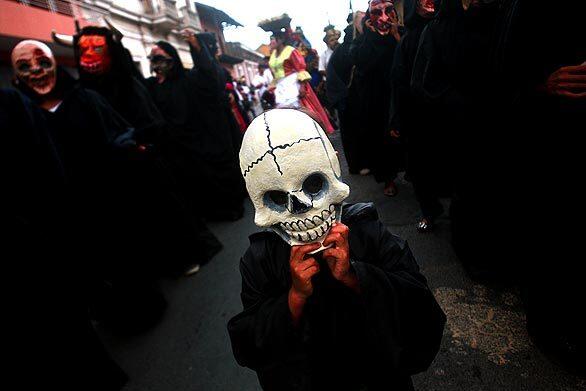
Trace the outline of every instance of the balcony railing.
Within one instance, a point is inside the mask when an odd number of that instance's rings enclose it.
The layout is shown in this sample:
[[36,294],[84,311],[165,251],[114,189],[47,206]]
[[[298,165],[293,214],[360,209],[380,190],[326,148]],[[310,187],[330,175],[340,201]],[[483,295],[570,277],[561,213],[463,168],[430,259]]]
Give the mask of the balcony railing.
[[161,9],[159,11],[159,16],[165,16],[174,19],[178,19],[178,13],[175,0],[163,0]]
[[198,14],[192,11],[186,5],[180,9],[183,17],[181,23],[182,21],[182,28],[189,28],[193,29],[197,31],[202,31],[201,22],[199,19]]
[[153,26],[161,30],[166,31],[170,31],[177,28],[180,22],[175,0],[159,0],[159,9],[154,13],[153,18]]
[[43,9],[65,15],[69,16],[73,16],[73,10],[71,6],[71,2],[67,0],[10,0],[21,4],[29,6]]

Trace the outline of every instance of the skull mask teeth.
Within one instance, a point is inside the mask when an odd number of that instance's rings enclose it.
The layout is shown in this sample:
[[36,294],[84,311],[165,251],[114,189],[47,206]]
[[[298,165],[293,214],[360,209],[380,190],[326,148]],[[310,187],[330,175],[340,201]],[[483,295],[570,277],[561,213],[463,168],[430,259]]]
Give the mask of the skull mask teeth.
[[287,222],[279,223],[279,228],[283,230],[289,236],[296,239],[300,242],[310,243],[323,238],[336,220],[336,208],[334,205],[330,205],[329,210],[323,210],[320,215],[314,215],[311,219],[307,218],[303,220],[299,220],[291,222]]
[[246,132],[240,153],[240,164],[247,188],[255,207],[255,221],[257,225],[274,230],[291,245],[296,245],[323,242],[333,223],[339,219],[341,214],[341,204],[349,193],[349,187],[340,180],[340,168],[336,153],[326,135],[317,123],[304,113],[290,109],[277,109],[265,113],[255,119]]

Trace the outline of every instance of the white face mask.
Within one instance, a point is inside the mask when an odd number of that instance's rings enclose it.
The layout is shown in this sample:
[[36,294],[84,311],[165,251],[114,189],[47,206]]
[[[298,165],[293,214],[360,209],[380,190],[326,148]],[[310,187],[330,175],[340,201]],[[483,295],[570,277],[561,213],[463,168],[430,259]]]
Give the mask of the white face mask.
[[318,242],[323,242],[333,223],[341,218],[341,204],[349,194],[349,188],[340,178],[341,172],[339,162],[335,151],[321,127],[305,113],[291,109],[275,109],[262,114],[254,120],[246,131],[240,152],[240,165],[250,197],[255,207],[255,222],[258,226],[272,229],[291,245],[300,245]]
[[12,65],[18,79],[24,83],[36,93],[41,96],[49,94],[55,88],[56,82],[56,62],[52,52],[48,46],[41,42],[32,40],[25,40],[16,45],[11,54]]

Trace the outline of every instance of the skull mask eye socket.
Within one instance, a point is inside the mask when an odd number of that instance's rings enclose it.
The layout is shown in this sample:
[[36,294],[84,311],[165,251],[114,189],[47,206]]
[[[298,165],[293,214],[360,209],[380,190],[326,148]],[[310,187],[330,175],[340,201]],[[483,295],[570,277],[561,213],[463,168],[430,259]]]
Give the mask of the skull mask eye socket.
[[41,68],[46,69],[51,69],[53,66],[53,64],[51,60],[47,58],[43,58],[39,60],[39,64]]
[[324,188],[325,181],[321,174],[316,173],[307,177],[303,183],[302,188],[305,193],[309,195],[313,195],[314,196],[320,193]]
[[26,73],[30,71],[31,69],[31,64],[28,62],[21,62],[17,64],[17,70],[22,73]]
[[272,190],[265,193],[264,197],[264,202],[266,206],[272,209],[277,210],[285,210],[288,203],[288,196],[286,192],[276,190]]

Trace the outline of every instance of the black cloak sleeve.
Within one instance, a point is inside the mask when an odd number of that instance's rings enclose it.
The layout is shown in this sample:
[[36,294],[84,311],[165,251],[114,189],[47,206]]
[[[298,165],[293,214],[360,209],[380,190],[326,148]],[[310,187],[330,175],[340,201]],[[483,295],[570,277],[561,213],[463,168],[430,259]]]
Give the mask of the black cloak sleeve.
[[426,370],[433,360],[439,349],[446,319],[444,314],[427,285],[427,280],[420,272],[416,261],[407,243],[398,237],[390,233],[378,218],[376,211],[372,208],[361,213],[369,214],[350,226],[351,231],[358,231],[358,235],[350,235],[351,262],[360,284],[360,295],[364,318],[364,342],[373,356],[377,358],[381,367],[398,373],[411,375]]
[[117,112],[112,108],[106,99],[97,93],[91,90],[80,90],[87,102],[87,106],[93,110],[95,115],[94,120],[99,122],[99,128],[104,130],[104,143],[114,148],[122,148],[136,145],[134,128]]
[[[201,49],[198,53],[190,44],[190,51],[194,67],[187,73],[187,77],[197,90],[199,95],[209,98],[213,97],[217,98],[219,89],[218,86],[222,78],[213,58],[205,44],[201,44]],[[224,86],[222,86],[222,92]]]
[[334,107],[342,111],[346,109],[346,103],[348,96],[348,89],[353,65],[350,56],[350,43],[345,42],[335,50],[331,57],[326,70],[326,91],[329,102]]
[[382,58],[385,56],[389,46],[394,46],[396,43],[395,38],[390,35],[384,36],[372,31],[365,27],[364,33],[358,36],[352,43],[350,49],[350,54],[353,64],[360,68],[361,72],[366,73],[370,71],[376,71],[380,66],[380,62],[385,60]]
[[128,95],[133,101],[125,103],[124,108],[119,108],[113,105],[116,110],[130,123],[135,130],[137,139],[142,143],[148,144],[157,143],[161,136],[165,135],[167,124],[163,117],[143,83],[134,78],[131,78]]
[[443,56],[439,47],[434,41],[434,21],[427,26],[422,34],[418,52],[416,56],[411,77],[411,87],[414,94],[425,99],[428,103],[443,103],[452,107],[467,108],[473,103],[466,94],[459,90],[451,81],[451,70],[447,68],[443,61]]
[[406,41],[406,36],[404,36],[397,47],[394,57],[391,72],[391,102],[388,129],[403,131],[401,116],[404,110],[402,106],[408,99],[409,94],[411,73],[410,73],[408,65],[406,62],[407,58],[405,51]]
[[[274,247],[275,241],[266,241],[263,234],[258,234],[251,237],[251,245],[241,260],[240,265],[240,270],[242,278],[242,288],[241,295],[244,311],[232,318],[228,324],[234,355],[239,364],[255,370],[268,370],[291,359],[303,357],[302,340],[295,328],[288,305],[289,276],[284,273],[289,273],[289,269],[284,267],[288,259],[288,246],[284,252],[282,247],[276,252],[269,247]],[[278,260],[269,258],[271,254],[280,254]],[[279,266],[279,260],[285,263]]]
[[[338,310],[349,312],[359,325],[359,329],[343,337],[353,339],[352,344],[363,347],[364,356],[372,370],[381,374],[392,372],[398,375],[409,375],[425,370],[430,364],[438,351],[446,318],[427,285],[407,244],[389,232],[379,220],[372,204],[357,204],[346,208],[343,219],[350,229],[351,262],[360,283],[361,293]],[[312,323],[304,317],[311,312],[306,308],[299,327],[294,328],[287,301],[290,281],[288,261],[290,248],[275,235],[259,234],[251,236],[251,245],[241,261],[243,312],[231,319],[228,326],[234,354],[239,364],[260,371],[295,363],[306,358],[308,353],[305,327]]]

